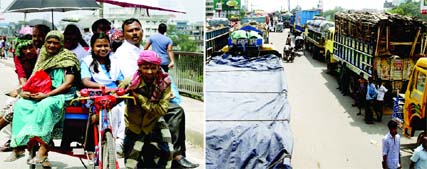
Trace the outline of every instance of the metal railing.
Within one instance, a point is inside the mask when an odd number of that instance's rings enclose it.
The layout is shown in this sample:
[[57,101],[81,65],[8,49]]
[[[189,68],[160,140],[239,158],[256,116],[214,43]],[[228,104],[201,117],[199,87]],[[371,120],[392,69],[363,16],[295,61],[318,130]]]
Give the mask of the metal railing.
[[174,51],[175,64],[174,68],[169,70],[169,73],[175,83],[178,87],[180,92],[191,94],[199,97],[203,100],[203,65],[204,67],[203,53],[191,52]]
[[226,45],[227,45],[227,41],[229,37],[229,27],[224,27],[222,28],[211,30],[206,31],[206,41],[205,39],[206,46],[206,50],[205,48],[207,58],[209,58],[213,52],[217,51],[221,49]]

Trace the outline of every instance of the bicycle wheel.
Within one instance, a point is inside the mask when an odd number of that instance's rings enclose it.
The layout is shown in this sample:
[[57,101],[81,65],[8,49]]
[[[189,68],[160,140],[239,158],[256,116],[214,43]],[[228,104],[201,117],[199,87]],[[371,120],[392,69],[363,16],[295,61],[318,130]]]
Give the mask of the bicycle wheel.
[[116,162],[115,145],[114,140],[111,132],[109,131],[107,131],[104,136],[105,138],[105,139],[102,143],[102,168],[105,169],[116,169]]

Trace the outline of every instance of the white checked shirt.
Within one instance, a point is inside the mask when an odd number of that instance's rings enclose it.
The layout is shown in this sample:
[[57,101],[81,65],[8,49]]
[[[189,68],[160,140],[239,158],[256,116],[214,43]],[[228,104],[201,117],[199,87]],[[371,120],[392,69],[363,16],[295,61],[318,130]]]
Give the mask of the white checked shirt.
[[388,132],[383,139],[383,145],[382,156],[387,155],[387,164],[390,169],[396,169],[399,167],[399,163],[400,143],[400,135],[398,134],[395,135],[395,138],[392,137],[392,136],[389,131],[389,134]]

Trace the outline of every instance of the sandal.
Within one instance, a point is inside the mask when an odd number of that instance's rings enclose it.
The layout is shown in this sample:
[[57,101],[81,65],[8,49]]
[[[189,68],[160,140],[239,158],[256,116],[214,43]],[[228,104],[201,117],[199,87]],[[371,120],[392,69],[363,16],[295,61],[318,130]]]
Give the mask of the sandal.
[[12,151],[10,155],[3,161],[6,162],[12,162],[16,160],[25,156],[25,151],[21,152]]
[[37,156],[31,159],[28,159],[27,163],[30,165],[42,164],[40,165],[44,168],[51,168],[51,163],[49,161],[47,156],[43,157],[39,157]]

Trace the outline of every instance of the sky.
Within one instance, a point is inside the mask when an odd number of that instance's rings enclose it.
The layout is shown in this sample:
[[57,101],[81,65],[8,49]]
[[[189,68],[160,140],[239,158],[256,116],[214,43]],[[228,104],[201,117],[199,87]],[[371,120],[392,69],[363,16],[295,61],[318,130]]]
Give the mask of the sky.
[[[175,13],[167,12],[162,13],[164,14],[174,14],[178,20],[188,20],[193,22],[200,21],[204,20],[205,6],[203,0],[148,0],[151,1],[159,1],[157,2],[150,2],[152,3],[157,4],[161,7],[186,12],[186,14]],[[77,17],[80,15],[89,15],[95,12],[93,11],[71,11],[67,12],[54,12],[54,22],[58,23],[62,18],[71,16],[73,17]],[[4,13],[3,16],[5,19],[0,21],[1,22],[16,22],[24,19],[24,14],[20,13]],[[51,12],[44,12],[42,13],[31,13],[27,14],[27,21],[33,19],[42,19],[46,20],[51,21]],[[14,0],[0,0],[0,12],[3,12]],[[159,12],[152,10],[148,12],[152,15]],[[108,5],[108,4],[103,6],[107,8],[110,7],[116,7],[118,6]]]
[[[383,4],[386,0],[323,0],[323,9],[326,10],[335,8],[336,6],[340,6],[346,9],[366,9],[364,8],[373,9],[383,9]],[[288,4],[288,0],[248,0],[254,9],[263,9],[269,12],[277,10],[283,9],[287,10]],[[295,8],[298,4],[304,9],[309,9],[317,7],[319,0],[290,0],[290,4],[291,9]],[[241,0],[243,4],[245,0]],[[392,0],[388,0],[389,2]]]

